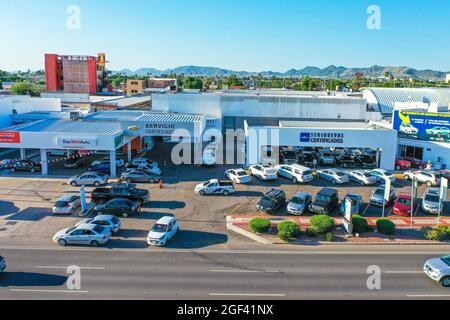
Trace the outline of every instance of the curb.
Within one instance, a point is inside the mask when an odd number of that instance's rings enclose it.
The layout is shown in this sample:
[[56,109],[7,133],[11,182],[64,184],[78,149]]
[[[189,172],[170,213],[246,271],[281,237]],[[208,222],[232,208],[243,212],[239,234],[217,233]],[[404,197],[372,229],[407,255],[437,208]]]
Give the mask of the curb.
[[274,243],[262,237],[243,229],[239,227],[233,225],[231,217],[227,216],[226,219],[226,226],[227,230],[229,230],[239,234],[263,245],[269,245]]

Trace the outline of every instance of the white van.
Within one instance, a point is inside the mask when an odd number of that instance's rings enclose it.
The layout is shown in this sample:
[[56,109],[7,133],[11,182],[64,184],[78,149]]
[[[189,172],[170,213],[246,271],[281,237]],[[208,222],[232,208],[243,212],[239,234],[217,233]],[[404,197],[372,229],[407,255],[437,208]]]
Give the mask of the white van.
[[293,164],[295,165],[279,165],[275,167],[278,171],[278,175],[285,178],[290,180],[294,183],[303,183],[312,181],[314,178],[311,169],[308,168],[297,164]]

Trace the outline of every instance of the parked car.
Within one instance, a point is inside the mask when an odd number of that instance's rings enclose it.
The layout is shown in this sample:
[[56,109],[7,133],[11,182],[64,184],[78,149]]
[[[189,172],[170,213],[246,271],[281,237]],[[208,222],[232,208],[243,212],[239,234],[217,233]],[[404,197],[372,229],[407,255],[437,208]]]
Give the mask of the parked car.
[[363,203],[363,199],[361,195],[353,193],[349,193],[345,195],[341,202],[340,209],[341,216],[345,214],[345,202],[347,198],[351,200],[352,204],[352,213],[355,214],[360,214],[362,207]]
[[386,206],[384,207],[389,207],[395,200],[396,194],[395,196],[395,191],[393,187],[390,188],[389,198],[390,199],[386,201],[385,196],[385,186],[381,186],[371,193],[373,194],[372,195],[370,199],[370,203],[374,206],[381,207]]
[[331,151],[329,150],[320,150],[319,153],[319,164],[322,166],[333,166],[336,164],[336,160]]
[[445,256],[441,258],[431,259],[427,261],[424,266],[424,270],[425,274],[435,281],[439,283],[445,287],[450,287],[450,254],[449,256]]
[[68,195],[62,197],[57,200],[56,201],[53,207],[53,213],[56,214],[67,214],[72,215],[75,211],[77,209],[82,206],[81,205],[81,200],[80,196],[72,195]]
[[121,175],[121,179],[122,181],[126,181],[128,183],[138,182],[143,183],[156,183],[160,181],[161,179],[161,175],[157,175],[147,170],[141,169],[143,170],[135,169],[137,170],[132,170],[123,172]]
[[397,158],[395,162],[395,169],[398,170],[408,170],[412,166],[411,162],[403,158]]
[[139,201],[132,201],[126,198],[113,198],[107,202],[99,205],[95,206],[93,210],[94,214],[99,215],[111,215],[120,216],[124,218],[128,218],[130,216],[141,214],[141,206]]
[[349,176],[343,171],[336,169],[323,169],[325,170],[321,170],[317,171],[317,174],[318,178],[327,180],[333,183],[334,184],[341,184],[348,183],[349,181]]
[[144,165],[150,167],[150,168],[159,167],[159,164],[156,162],[146,158],[135,158],[134,160],[133,158],[132,164],[137,166]]
[[70,155],[70,151],[68,150],[58,150],[54,149],[56,150],[47,150],[47,155],[48,157],[52,156],[63,157],[69,157]]
[[67,169],[76,169],[84,166],[87,165],[87,162],[85,157],[80,157],[82,158],[73,158],[67,159],[65,163],[64,162],[64,167]]
[[357,165],[360,167],[367,169],[372,169],[376,168],[377,164],[376,163],[376,158],[375,158],[372,156],[367,154],[364,154],[356,156],[355,155],[354,159]]
[[264,195],[257,204],[256,207],[257,210],[260,211],[270,214],[276,213],[275,212],[279,209],[286,205],[286,195],[284,191],[279,189],[272,189]]
[[269,165],[254,165],[249,167],[249,169],[252,175],[256,177],[257,179],[266,181],[269,180],[275,180],[278,178],[277,169]]
[[38,163],[28,160],[18,160],[10,163],[7,167],[11,172],[32,172],[30,173],[40,172],[42,168],[40,163]]
[[69,178],[68,183],[70,185],[74,187],[78,186],[87,185],[93,185],[97,187],[103,185],[107,184],[109,180],[108,176],[93,172],[87,172],[80,175]]
[[0,169],[4,169],[8,168],[8,166],[14,161],[10,159],[2,159],[4,160],[0,160]]
[[309,206],[312,202],[312,195],[308,193],[303,192],[299,192],[294,195],[294,196],[289,202],[287,207],[287,211],[291,214],[296,215],[300,215],[304,214],[308,210]]
[[339,200],[338,192],[336,189],[328,188],[323,188],[316,194],[314,202],[310,203],[309,209],[312,213],[317,214],[331,214],[334,210],[338,208]]
[[425,169],[427,167],[427,163],[426,162],[416,158],[408,157],[404,157],[403,159],[410,162],[412,168]]
[[428,188],[425,192],[422,198],[421,206],[421,210],[427,213],[434,214],[438,214],[442,213],[442,210],[440,198],[440,189],[438,188]]
[[369,174],[373,176],[377,179],[377,182],[381,182],[382,183],[388,179],[392,182],[390,183],[394,183],[396,180],[395,176],[390,172],[383,169],[376,169],[369,171]]
[[[110,157],[104,157],[104,158],[94,161],[91,165],[91,166],[95,166],[103,163],[105,164],[109,164],[107,165],[110,166],[110,161],[111,163]],[[123,159],[117,158],[116,161],[116,166],[117,168],[121,168],[125,166],[125,162]]]
[[108,174],[111,174],[111,170],[110,163],[108,162],[104,162],[93,165],[91,165],[88,169],[88,171],[93,172]]
[[296,164],[298,160],[297,157],[297,153],[293,150],[282,150],[284,151],[280,152],[281,163],[289,165],[294,164]]
[[399,132],[404,134],[407,135],[417,135],[419,131],[419,130],[410,124],[404,123],[402,123],[399,128]]
[[225,177],[238,184],[244,184],[249,183],[251,182],[251,178],[249,174],[243,169],[233,169],[225,171]]
[[179,230],[179,225],[175,217],[165,216],[157,221],[150,231],[147,237],[147,242],[149,245],[160,246],[165,246],[169,240],[173,238]]
[[84,245],[89,245],[95,247],[106,243],[110,240],[111,234],[110,229],[99,225],[86,224],[64,229],[59,231],[53,236],[53,241],[64,247],[69,244]]
[[125,172],[140,170],[143,170],[149,172],[149,173],[157,176],[161,176],[162,173],[160,168],[156,166],[152,166],[146,163],[142,163],[138,165],[130,164],[132,165],[127,165],[125,169]]
[[1,274],[6,270],[7,264],[6,266],[6,261],[4,257],[0,256],[0,274]]
[[96,202],[101,201],[107,201],[114,198],[125,198],[130,200],[139,202],[142,205],[148,203],[150,200],[150,193],[148,190],[140,189],[136,188],[136,185],[127,183],[120,184],[116,184],[111,187],[106,187],[98,188],[94,189],[91,193],[91,200]]
[[79,221],[76,225],[77,226],[89,224],[92,225],[99,225],[110,229],[113,234],[117,233],[120,229],[121,227],[121,223],[119,219],[115,216],[111,215],[97,215],[97,216]]
[[424,171],[422,170],[412,171],[413,170],[404,172],[404,178],[408,180],[416,179],[419,183],[428,184],[426,185],[430,187],[437,186],[440,184],[440,177],[437,173],[430,171]]
[[314,178],[312,172],[309,168],[296,164],[292,165],[279,165],[275,167],[279,176],[290,180],[294,183],[303,183],[312,181]]
[[343,156],[336,157],[336,164],[342,168],[348,168],[353,169],[351,168],[356,168],[356,163],[353,156],[345,155],[341,155]]
[[433,127],[435,128],[427,129],[426,132],[429,137],[436,138],[445,138],[450,139],[450,128],[446,127]]
[[348,172],[349,180],[358,183],[363,186],[366,185],[371,185],[376,183],[377,179],[372,175],[368,172],[364,171],[350,171]]
[[407,193],[400,193],[396,200],[395,199],[393,210],[393,214],[402,216],[409,217],[411,216],[412,206],[412,199],[411,194]]
[[304,151],[299,155],[299,159],[298,161],[301,165],[308,166],[316,166],[318,163],[318,157],[317,153],[309,151]]
[[234,185],[232,181],[223,181],[216,179],[212,179],[196,186],[194,190],[196,194],[200,194],[202,196],[212,194],[221,194],[227,196],[233,193],[235,193],[235,190]]

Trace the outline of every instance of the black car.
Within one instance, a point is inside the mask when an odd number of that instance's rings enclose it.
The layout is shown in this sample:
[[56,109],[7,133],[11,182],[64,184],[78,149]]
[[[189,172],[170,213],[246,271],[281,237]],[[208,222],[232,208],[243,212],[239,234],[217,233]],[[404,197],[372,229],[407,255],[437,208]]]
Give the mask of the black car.
[[136,188],[136,184],[122,183],[120,184],[116,184],[111,187],[98,188],[94,189],[91,193],[91,200],[96,202],[116,198],[124,198],[128,199],[132,201],[137,201],[141,203],[141,205],[150,202],[150,193],[148,190],[140,189]]
[[336,157],[336,164],[342,168],[356,168],[356,163],[353,156],[343,155],[342,156]]
[[317,154],[309,151],[303,151],[299,156],[298,161],[300,164],[308,167],[309,166],[313,166],[318,163],[318,158]]
[[84,166],[87,165],[87,162],[85,158],[70,158],[72,159],[68,159],[64,164],[64,167],[67,169],[76,169]]
[[297,153],[293,150],[281,150],[280,155],[280,162],[284,164],[296,164],[298,160]]
[[139,201],[132,201],[128,199],[124,198],[114,198],[105,203],[99,205],[94,208],[94,213],[97,215],[111,215],[120,216],[124,218],[141,213],[141,207]]
[[331,188],[324,188],[318,192],[313,203],[311,203],[309,209],[312,213],[319,214],[331,214],[334,210],[338,208],[339,201],[338,190]]
[[355,155],[354,159],[357,165],[363,168],[366,168],[371,169],[376,168],[376,158],[371,155],[365,154],[362,155],[356,156]]
[[41,170],[41,164],[33,162],[29,160],[19,160],[13,162],[9,164],[7,168],[12,172],[29,172],[33,173],[42,171]]
[[256,206],[257,211],[262,211],[266,213],[271,214],[275,212],[286,204],[286,196],[285,192],[279,189],[273,189],[266,193]]

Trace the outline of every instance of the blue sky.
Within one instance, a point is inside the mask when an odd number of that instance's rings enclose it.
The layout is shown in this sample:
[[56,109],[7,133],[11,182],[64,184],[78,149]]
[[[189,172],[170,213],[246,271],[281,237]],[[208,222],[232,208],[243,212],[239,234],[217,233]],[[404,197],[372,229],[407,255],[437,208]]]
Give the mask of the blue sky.
[[[94,54],[105,51],[110,62],[109,69],[152,67],[162,69],[185,65],[215,66],[237,70],[258,71],[266,70],[281,71],[313,65],[324,67],[332,64],[353,67],[381,65],[408,66],[423,69],[450,71],[450,0],[442,0],[257,0],[89,0],[0,0],[0,26],[2,31],[0,57],[0,69],[12,70],[43,69],[44,52],[67,54]],[[65,26],[68,16],[66,12],[68,5],[78,5],[81,10],[81,30],[70,30]],[[369,30],[366,26],[368,5],[377,4],[381,10],[381,30]]]

